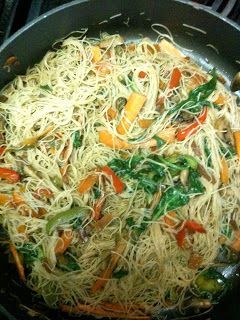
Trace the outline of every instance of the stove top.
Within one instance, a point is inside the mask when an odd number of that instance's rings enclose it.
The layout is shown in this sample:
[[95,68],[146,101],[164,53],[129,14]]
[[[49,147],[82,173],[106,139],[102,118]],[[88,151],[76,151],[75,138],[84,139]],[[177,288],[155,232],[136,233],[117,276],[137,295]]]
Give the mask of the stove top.
[[[27,23],[37,17],[41,14],[46,12],[60,5],[70,2],[70,0],[0,0],[0,44],[15,32]],[[240,24],[240,0],[195,0],[191,2],[199,3],[207,6],[213,10],[216,11]]]

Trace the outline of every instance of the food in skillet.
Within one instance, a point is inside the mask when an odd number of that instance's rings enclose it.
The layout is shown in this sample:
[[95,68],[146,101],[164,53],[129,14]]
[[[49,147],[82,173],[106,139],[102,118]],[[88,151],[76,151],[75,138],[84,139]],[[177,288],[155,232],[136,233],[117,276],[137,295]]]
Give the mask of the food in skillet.
[[229,264],[234,254],[240,251],[239,187],[240,183],[240,136],[239,113],[235,99],[218,80],[216,70],[204,71],[169,42],[164,39],[156,43],[144,38],[139,43],[125,43],[120,35],[101,34],[100,39],[89,39],[85,37],[70,37],[62,41],[59,49],[48,52],[40,63],[29,69],[25,76],[19,76],[2,90],[1,95],[0,222],[9,235],[9,249],[22,281],[45,299],[47,304],[71,313],[88,313],[99,316],[135,319],[147,319],[161,307],[176,307],[182,310],[201,300],[208,306],[218,301],[227,289],[227,281],[215,268],[224,258]]

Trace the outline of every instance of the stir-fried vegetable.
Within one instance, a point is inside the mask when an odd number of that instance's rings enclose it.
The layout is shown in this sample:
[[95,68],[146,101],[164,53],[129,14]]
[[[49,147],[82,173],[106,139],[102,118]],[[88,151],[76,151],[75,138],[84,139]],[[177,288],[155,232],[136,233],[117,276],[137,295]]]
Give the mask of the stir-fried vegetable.
[[238,157],[239,160],[240,158],[240,130],[238,131],[236,131],[232,134],[234,134],[235,144],[236,149]]
[[215,91],[217,82],[217,77],[215,69],[213,69],[211,73],[212,73],[212,79],[208,82],[199,86],[191,91],[190,92],[188,97],[186,100],[182,101],[168,111],[168,114],[172,114],[178,111],[185,110],[187,110],[194,113],[199,113],[202,109],[205,105],[206,106],[210,105],[209,101],[205,100]]
[[219,300],[227,290],[228,286],[227,279],[220,273],[211,267],[210,269],[203,271],[197,278],[195,282],[195,289],[198,296],[209,299],[214,302],[220,301]]
[[0,205],[4,205],[10,202],[11,201],[11,197],[7,194],[0,194]]
[[73,234],[72,230],[64,230],[61,235],[61,236],[58,240],[55,247],[55,253],[58,254],[63,254],[68,248],[71,243],[73,238]]
[[48,220],[46,227],[47,234],[51,234],[54,229],[63,224],[68,223],[72,220],[82,216],[86,214],[88,211],[88,209],[86,208],[80,207],[76,207],[65,211],[57,213],[57,214]]
[[224,184],[228,184],[229,182],[229,171],[227,162],[225,158],[222,158],[221,161],[221,169],[220,174],[221,182]]
[[91,47],[92,53],[92,62],[95,63],[96,63],[102,60],[102,56],[100,47],[98,46],[93,46]]
[[74,132],[72,136],[73,138],[73,147],[76,149],[80,148],[82,145],[82,138],[83,138],[80,133],[80,131],[75,131],[77,132]]
[[43,255],[42,250],[31,242],[30,242],[23,244],[23,245],[20,249],[19,247],[19,252],[20,252],[23,258],[24,265],[26,265],[26,267],[31,267],[35,261],[39,261],[39,260],[43,259]]
[[184,247],[185,239],[188,233],[192,234],[196,232],[201,233],[206,233],[206,231],[201,224],[200,224],[193,220],[187,220],[182,224],[182,228],[180,229],[176,235],[176,239],[179,247],[182,248]]
[[17,183],[20,179],[20,174],[14,170],[13,170],[6,168],[0,168],[0,178],[6,180],[10,183]]
[[115,190],[116,193],[121,193],[124,189],[125,185],[124,184],[111,168],[109,166],[105,166],[102,168],[102,172],[106,174],[112,180],[113,186]]
[[96,183],[98,179],[98,177],[97,172],[92,172],[94,173],[91,173],[85,178],[81,181],[78,187],[78,192],[81,194],[83,194],[87,192],[92,189],[92,188]]
[[24,139],[21,144],[22,146],[26,146],[27,147],[31,146],[35,144],[41,139],[47,135],[48,133],[52,131],[54,127],[51,126],[49,127],[40,133],[32,137]]
[[66,253],[58,256],[57,264],[57,268],[67,272],[76,271],[80,270],[80,267],[75,258],[67,252]]
[[130,96],[127,103],[124,108],[124,111],[123,116],[117,128],[118,133],[122,134],[126,134],[128,131],[132,122],[134,121],[142,108],[146,100],[146,97],[138,93],[134,92],[130,95]]
[[25,270],[22,262],[18,252],[16,248],[13,244],[10,244],[9,247],[9,249],[13,257],[15,264],[16,265],[20,280],[22,280],[24,282],[26,281]]
[[109,278],[111,278],[113,272],[116,267],[119,260],[121,256],[124,252],[126,248],[127,244],[126,240],[122,239],[117,243],[116,249],[115,249],[112,254],[109,262],[106,269],[104,270],[99,278],[94,284],[91,290],[93,294],[94,293],[95,293],[102,289],[106,284]]
[[198,130],[201,124],[204,123],[207,117],[207,108],[205,107],[201,115],[200,115],[196,121],[195,121],[190,125],[189,125],[183,129],[180,129],[177,134],[177,139],[178,141],[182,141],[186,138],[196,133]]
[[174,68],[171,75],[170,81],[168,85],[168,88],[171,89],[178,87],[180,83],[181,77],[181,72],[178,68]]
[[177,186],[173,187],[169,187],[163,194],[158,204],[154,210],[152,216],[152,220],[158,220],[161,216],[169,211],[175,210],[176,209],[185,205],[189,202],[189,196],[187,193],[185,188],[181,186]]

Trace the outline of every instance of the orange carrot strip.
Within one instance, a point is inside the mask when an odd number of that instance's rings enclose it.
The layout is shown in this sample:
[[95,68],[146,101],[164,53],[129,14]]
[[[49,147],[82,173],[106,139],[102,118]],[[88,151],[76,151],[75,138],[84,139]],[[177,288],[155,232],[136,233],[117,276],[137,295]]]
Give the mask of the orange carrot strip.
[[0,194],[0,205],[4,205],[11,201],[11,197],[9,195],[5,194]]
[[238,158],[239,160],[240,158],[240,130],[233,132],[235,141],[235,145]]
[[143,95],[133,91],[129,98],[127,103],[124,108],[124,114],[117,127],[117,132],[121,134],[126,134],[130,127],[132,122],[134,121],[142,108],[146,100],[146,96]]
[[100,50],[99,46],[92,46],[91,51],[92,49],[92,62],[95,63],[99,62],[102,58],[101,50]]
[[134,311],[134,310],[138,311],[142,309],[146,309],[144,308],[146,307],[140,304],[123,305],[116,304],[110,303],[102,303],[101,306],[105,309],[113,310],[114,311],[118,311],[129,312],[130,310]]
[[110,148],[118,150],[124,150],[133,148],[134,146],[125,141],[118,139],[118,138],[107,131],[105,130],[99,132],[99,142],[109,147]]
[[55,253],[58,254],[63,254],[67,249],[71,243],[73,238],[73,235],[72,230],[63,231],[63,232],[61,236],[58,240],[55,246]]
[[109,214],[105,214],[102,218],[97,221],[96,220],[95,226],[94,224],[96,230],[99,231],[103,230],[105,226],[109,224],[113,219],[113,216],[110,212]]
[[148,316],[144,315],[140,316],[133,314],[127,313],[113,312],[105,310],[100,306],[101,307],[96,307],[84,304],[77,304],[76,306],[72,307],[73,306],[63,305],[61,306],[61,310],[64,312],[72,313],[74,314],[78,314],[82,312],[105,317],[112,318],[118,318],[136,320],[148,320],[152,319]]
[[145,78],[147,75],[147,73],[143,71],[140,71],[138,76],[140,76],[138,77],[142,79]]
[[1,146],[0,149],[0,156],[3,155],[4,151],[6,150],[6,146]]
[[229,170],[227,162],[225,158],[222,158],[221,161],[221,166],[220,177],[223,184],[228,184],[229,182]]
[[17,268],[20,279],[24,282],[26,281],[25,272],[24,267],[22,263],[19,255],[14,245],[12,244],[10,244],[9,247],[9,249],[13,256],[15,264]]
[[240,230],[238,229],[236,230],[234,230],[234,239],[231,244],[230,246],[231,248],[232,249],[237,252],[240,252]]
[[20,212],[22,215],[26,216],[30,214],[33,216],[31,217],[38,217],[38,213],[35,211],[30,207],[28,205],[25,200],[21,195],[21,194],[16,191],[13,191],[12,200],[14,206],[17,207],[24,205]]
[[24,205],[26,204],[26,202],[22,196],[17,191],[13,191],[13,194],[12,199],[13,203],[17,206]]
[[182,74],[181,73],[179,69],[178,68],[174,68],[171,75],[170,81],[168,87],[170,89],[171,89],[175,88],[179,86]]
[[117,116],[117,112],[118,111],[114,110],[111,106],[107,111],[106,113],[109,120],[112,120],[116,118]]
[[152,123],[153,123],[154,119],[139,119],[138,122],[139,126],[144,129],[145,129],[149,128]]
[[98,179],[98,176],[95,171],[94,173],[89,174],[88,176],[81,181],[78,187],[78,192],[81,194],[83,194],[87,192],[94,186]]
[[176,222],[171,218],[176,218],[177,216],[176,212],[175,211],[171,211],[169,212],[165,215],[163,219],[166,224],[170,227],[174,227],[176,224]]
[[124,253],[127,243],[124,239],[121,239],[118,243],[115,250],[112,253],[110,260],[107,267],[102,273],[100,276],[100,277],[94,284],[91,289],[92,293],[95,293],[102,289],[110,278],[122,254]]
[[98,220],[100,219],[101,212],[103,208],[106,198],[105,194],[103,192],[99,199],[98,198],[93,207],[93,219],[97,221]]
[[226,100],[226,98],[221,92],[218,96],[218,97],[214,102],[214,104],[222,105],[225,104]]
[[19,225],[17,229],[18,233],[25,233],[26,229],[26,226],[22,224],[20,225]]

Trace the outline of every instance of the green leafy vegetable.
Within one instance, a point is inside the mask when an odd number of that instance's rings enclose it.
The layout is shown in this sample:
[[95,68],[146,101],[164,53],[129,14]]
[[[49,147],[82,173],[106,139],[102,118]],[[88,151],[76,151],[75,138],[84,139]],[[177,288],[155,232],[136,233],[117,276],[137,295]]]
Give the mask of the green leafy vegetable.
[[113,278],[120,279],[126,276],[127,274],[128,276],[128,271],[123,269],[118,270],[120,271],[115,271],[113,274]]
[[201,273],[200,273],[195,282],[195,288],[197,292],[198,296],[208,299],[212,300],[213,302],[217,302],[224,294],[227,291],[228,287],[228,283],[226,278],[220,273],[211,267],[210,269],[206,270]]
[[208,167],[212,167],[212,163],[211,152],[208,146],[208,144],[207,139],[204,139],[204,152],[207,157],[207,163]]
[[52,88],[48,85],[40,85],[40,89],[41,89],[49,93],[53,92],[52,91]]
[[101,190],[98,188],[100,187],[94,186],[93,189],[94,198],[97,199],[99,199],[101,195]]
[[157,148],[159,148],[159,149],[164,145],[167,143],[162,139],[156,135],[155,134],[152,138],[156,140],[157,144]]
[[82,146],[82,137],[79,131],[77,131],[73,133],[73,145],[75,149],[76,147],[76,149]]
[[189,196],[186,190],[183,186],[177,185],[179,186],[170,187],[165,191],[154,211],[153,210],[152,220],[157,220],[163,215],[169,211],[171,211],[188,204],[189,200]]
[[66,253],[59,258],[57,263],[57,267],[63,271],[71,272],[72,271],[77,271],[81,269],[79,265],[75,259],[70,255]]
[[190,194],[201,193],[199,194],[203,193],[205,189],[203,185],[199,179],[200,176],[198,172],[196,171],[191,170],[189,171],[188,182],[188,193]]
[[220,147],[221,152],[224,156],[226,159],[230,159],[234,157],[236,155],[236,151],[235,148],[229,145],[223,146],[222,144]]
[[182,101],[168,111],[168,114],[172,114],[178,111],[180,111],[184,109],[194,113],[199,113],[205,105],[206,106],[213,106],[211,105],[213,104],[206,100],[216,88],[217,80],[217,76],[216,71],[214,68],[211,73],[212,75],[212,79],[208,82],[204,84],[199,86],[190,92],[188,97],[186,100]]
[[58,213],[47,222],[46,227],[47,234],[51,234],[52,231],[58,226],[65,223],[68,223],[72,220],[83,216],[84,215],[88,212],[88,208],[76,207],[74,208],[72,208],[63,212],[60,212]]
[[24,263],[27,267],[30,267],[36,260],[40,260],[44,257],[43,256],[42,250],[31,242],[30,242],[23,244],[23,245],[20,249],[19,247],[19,252],[22,254]]
[[133,227],[131,226],[135,225],[135,222],[133,218],[131,217],[130,217],[126,219],[126,223],[129,227]]

